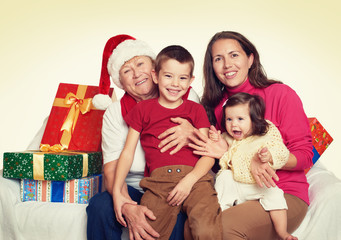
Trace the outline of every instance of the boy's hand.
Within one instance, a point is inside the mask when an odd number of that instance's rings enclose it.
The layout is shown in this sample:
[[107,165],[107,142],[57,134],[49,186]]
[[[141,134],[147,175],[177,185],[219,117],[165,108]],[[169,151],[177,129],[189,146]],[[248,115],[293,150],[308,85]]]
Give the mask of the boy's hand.
[[183,202],[187,197],[190,193],[193,186],[196,181],[189,175],[191,174],[187,174],[184,178],[180,180],[180,181],[169,194],[168,199],[167,197],[167,202],[169,202],[169,205],[174,206],[176,206],[182,204]]
[[115,193],[113,197],[114,209],[117,221],[122,225],[125,227],[127,227],[127,225],[123,217],[122,213],[122,209],[123,205],[127,203],[128,204],[132,204],[136,205],[137,203],[134,201],[125,197],[120,193]]
[[258,156],[261,161],[261,162],[265,163],[268,162],[272,163],[272,156],[270,152],[267,147],[266,147],[259,149],[258,154]]

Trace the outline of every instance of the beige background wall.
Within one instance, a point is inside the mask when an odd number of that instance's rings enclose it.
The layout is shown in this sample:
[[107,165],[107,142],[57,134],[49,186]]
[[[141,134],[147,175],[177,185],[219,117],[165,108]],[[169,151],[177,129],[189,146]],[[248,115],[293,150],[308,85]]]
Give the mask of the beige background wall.
[[340,30],[341,18],[340,13],[341,8],[338,0],[312,1],[281,0],[277,1],[258,1],[250,0],[232,1],[226,0],[198,1],[141,1],[133,0],[127,5],[125,0],[97,1],[84,0],[36,1],[13,0],[0,2],[0,105],[1,109],[0,132],[0,165],[2,169],[2,152],[7,151],[17,151],[24,150],[40,127],[45,117],[49,114],[57,87],[60,82],[98,85],[103,47],[108,39],[115,34],[125,33],[148,42],[156,52],[170,44],[181,44],[192,53],[196,61],[194,88],[202,96],[202,60],[206,46],[211,36],[218,31],[225,30],[239,31],[251,40],[259,50],[263,65],[269,77],[278,79],[291,86],[302,99],[307,115],[317,117],[335,139],[320,160],[341,179],[341,148],[340,111],[341,81],[340,77],[341,35]]

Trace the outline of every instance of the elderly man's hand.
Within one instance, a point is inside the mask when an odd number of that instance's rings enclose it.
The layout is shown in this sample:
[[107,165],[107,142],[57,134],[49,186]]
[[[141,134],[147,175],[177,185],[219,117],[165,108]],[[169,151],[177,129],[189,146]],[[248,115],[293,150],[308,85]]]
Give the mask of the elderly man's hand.
[[151,210],[144,206],[138,205],[129,204],[125,204],[122,208],[122,212],[128,225],[129,232],[129,236],[130,240],[141,240],[139,239],[153,240],[159,237],[159,234],[150,226],[146,220],[146,216],[147,217],[152,220],[155,220],[156,218]]
[[188,137],[192,135],[193,133],[194,127],[185,119],[178,117],[169,119],[173,122],[178,124],[177,126],[170,128],[158,136],[162,140],[159,145],[159,148],[161,148],[161,152],[164,152],[175,146],[175,147],[170,153],[171,155],[174,154],[180,150],[181,148],[189,143]]

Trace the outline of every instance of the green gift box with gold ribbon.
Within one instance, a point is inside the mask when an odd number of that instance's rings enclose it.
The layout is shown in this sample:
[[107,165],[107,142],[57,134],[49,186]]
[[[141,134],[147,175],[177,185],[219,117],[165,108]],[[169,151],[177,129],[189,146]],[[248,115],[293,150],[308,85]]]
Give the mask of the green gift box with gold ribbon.
[[102,156],[101,152],[85,152],[69,151],[53,152],[31,151],[25,151],[23,152],[5,152],[3,159],[3,174],[4,178],[30,179],[39,180],[66,181],[68,180],[91,176],[102,172]]

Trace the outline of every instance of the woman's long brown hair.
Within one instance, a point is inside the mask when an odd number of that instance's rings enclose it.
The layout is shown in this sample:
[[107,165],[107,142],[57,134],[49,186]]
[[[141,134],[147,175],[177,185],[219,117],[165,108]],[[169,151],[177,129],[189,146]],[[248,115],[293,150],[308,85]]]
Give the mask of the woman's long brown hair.
[[233,39],[239,42],[240,45],[248,57],[252,54],[254,58],[253,63],[248,73],[249,80],[252,85],[257,88],[265,88],[272,84],[282,82],[273,80],[267,78],[266,74],[261,64],[258,52],[254,45],[245,37],[238,32],[228,31],[223,31],[215,34],[211,39],[207,47],[204,60],[204,66],[203,70],[204,78],[204,90],[202,98],[201,103],[205,108],[211,124],[216,125],[217,120],[214,114],[214,110],[221,100],[223,96],[224,89],[225,87],[216,76],[213,69],[212,58],[212,47],[214,43],[218,40],[223,39]]

